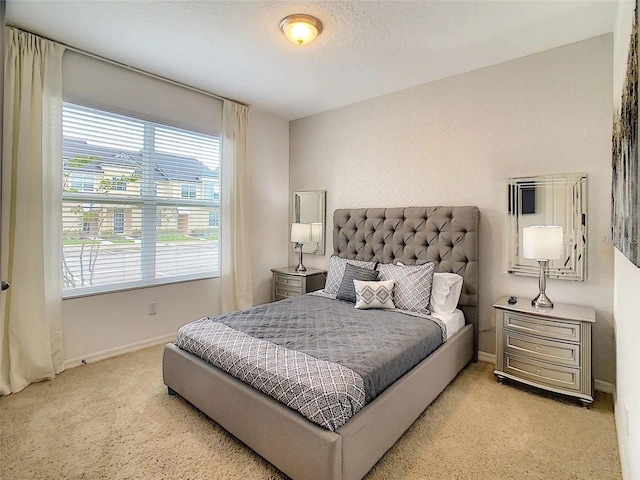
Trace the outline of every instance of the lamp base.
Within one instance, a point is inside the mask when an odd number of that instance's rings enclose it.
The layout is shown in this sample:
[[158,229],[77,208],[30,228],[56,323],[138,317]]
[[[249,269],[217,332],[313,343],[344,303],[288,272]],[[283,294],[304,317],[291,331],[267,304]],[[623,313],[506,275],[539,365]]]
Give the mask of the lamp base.
[[553,308],[553,302],[547,297],[545,293],[546,287],[546,277],[545,270],[548,264],[548,260],[539,260],[540,271],[539,282],[539,295],[531,301],[532,306],[536,307],[545,308]]
[[299,263],[297,267],[296,266],[295,271],[300,272],[304,272],[308,269],[303,265],[303,254],[302,249],[303,245],[302,243],[298,243],[299,249]]
[[552,301],[546,296],[545,292],[540,292],[540,293],[537,297],[533,299],[531,303],[533,307],[548,308],[553,308],[554,305]]

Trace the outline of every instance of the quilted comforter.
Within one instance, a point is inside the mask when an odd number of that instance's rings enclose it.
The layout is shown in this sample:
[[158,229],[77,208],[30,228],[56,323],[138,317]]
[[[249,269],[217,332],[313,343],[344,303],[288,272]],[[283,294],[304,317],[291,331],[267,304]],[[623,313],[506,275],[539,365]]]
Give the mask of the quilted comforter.
[[353,304],[315,295],[305,295],[213,317],[205,317],[184,326],[178,332],[177,345],[297,411],[313,422],[330,430],[336,430],[365,405],[440,346],[444,336],[441,324],[432,320],[403,314],[396,311],[354,309]]

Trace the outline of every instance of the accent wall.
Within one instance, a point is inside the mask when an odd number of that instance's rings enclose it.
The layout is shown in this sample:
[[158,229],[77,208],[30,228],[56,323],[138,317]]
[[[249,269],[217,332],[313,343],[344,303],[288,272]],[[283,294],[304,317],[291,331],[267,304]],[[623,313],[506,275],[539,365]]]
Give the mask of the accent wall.
[[[610,235],[612,35],[605,35],[468,73],[444,79],[291,122],[290,127],[290,191],[322,189],[327,191],[327,252],[325,256],[305,255],[305,266],[326,267],[332,251],[331,213],[338,208],[451,205],[477,205],[481,210],[480,243],[480,351],[491,354],[495,353],[495,329],[492,303],[504,294],[530,299],[538,293],[537,278],[512,276],[507,273],[505,226],[507,211],[506,178],[511,177],[585,171],[588,176],[588,278],[586,282],[548,280],[547,293],[554,302],[590,305],[598,311],[593,336],[594,378],[613,384],[615,376],[615,355],[613,333],[613,248],[606,238]],[[290,253],[289,264],[294,264],[294,256]]]

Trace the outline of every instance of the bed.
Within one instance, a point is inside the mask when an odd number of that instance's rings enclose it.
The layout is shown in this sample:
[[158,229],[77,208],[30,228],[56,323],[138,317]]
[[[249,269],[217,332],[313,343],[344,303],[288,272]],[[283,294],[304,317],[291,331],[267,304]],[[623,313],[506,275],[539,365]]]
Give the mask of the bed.
[[333,239],[334,255],[342,258],[391,264],[401,262],[406,265],[418,265],[434,261],[436,272],[455,272],[464,278],[458,307],[464,312],[465,324],[459,331],[340,426],[333,431],[315,424],[297,412],[172,343],[165,346],[163,362],[164,381],[170,392],[181,396],[287,475],[295,479],[313,479],[352,480],[362,478],[428,406],[469,362],[477,360],[478,314],[478,244],[479,212],[476,207],[441,207],[342,209],[334,213]]

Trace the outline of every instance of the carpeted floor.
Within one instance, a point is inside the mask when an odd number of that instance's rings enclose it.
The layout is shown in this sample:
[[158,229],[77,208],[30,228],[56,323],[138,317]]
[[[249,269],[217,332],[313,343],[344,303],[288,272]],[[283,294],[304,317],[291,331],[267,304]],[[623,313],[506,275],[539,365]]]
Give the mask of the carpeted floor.
[[[161,376],[161,346],[65,371],[54,381],[31,385],[21,393],[0,398],[0,479],[31,479],[282,479],[283,475],[180,398],[167,395]],[[572,401],[561,400],[511,385],[500,385],[493,378],[491,365],[481,362],[466,368],[368,474],[367,479],[617,479],[621,477],[611,397],[600,393],[592,409],[582,408]]]

